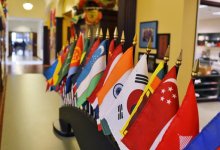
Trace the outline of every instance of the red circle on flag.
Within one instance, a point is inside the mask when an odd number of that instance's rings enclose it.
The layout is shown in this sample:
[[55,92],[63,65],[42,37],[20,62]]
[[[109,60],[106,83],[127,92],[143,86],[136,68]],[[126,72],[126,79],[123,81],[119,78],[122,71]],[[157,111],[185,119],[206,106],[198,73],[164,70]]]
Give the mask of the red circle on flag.
[[143,92],[143,91],[139,89],[134,91],[129,95],[127,103],[127,109],[129,113],[130,114],[131,114],[140,97]]

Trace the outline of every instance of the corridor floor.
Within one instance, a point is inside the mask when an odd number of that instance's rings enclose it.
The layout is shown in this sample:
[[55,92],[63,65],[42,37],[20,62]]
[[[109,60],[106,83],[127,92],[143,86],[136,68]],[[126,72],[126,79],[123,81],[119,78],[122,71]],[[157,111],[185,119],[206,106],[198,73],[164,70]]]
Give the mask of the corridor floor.
[[2,142],[1,146],[2,150],[78,150],[79,148],[75,138],[62,138],[57,136],[53,133],[52,126],[53,121],[58,120],[58,110],[60,106],[60,97],[55,93],[45,92],[45,81],[43,76],[39,74],[24,74],[22,75],[12,75],[8,76],[7,83],[6,92],[5,107],[3,125]]

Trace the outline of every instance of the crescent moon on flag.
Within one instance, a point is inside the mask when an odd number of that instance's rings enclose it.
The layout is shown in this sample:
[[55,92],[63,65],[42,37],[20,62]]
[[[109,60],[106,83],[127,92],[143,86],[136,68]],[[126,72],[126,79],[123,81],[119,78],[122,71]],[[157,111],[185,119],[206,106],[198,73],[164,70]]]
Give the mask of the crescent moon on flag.
[[101,51],[100,54],[102,55],[103,54],[105,50],[104,51],[104,46],[100,46]]
[[176,79],[172,78],[165,80],[164,83],[169,82],[173,82],[171,83],[177,84],[177,83]]

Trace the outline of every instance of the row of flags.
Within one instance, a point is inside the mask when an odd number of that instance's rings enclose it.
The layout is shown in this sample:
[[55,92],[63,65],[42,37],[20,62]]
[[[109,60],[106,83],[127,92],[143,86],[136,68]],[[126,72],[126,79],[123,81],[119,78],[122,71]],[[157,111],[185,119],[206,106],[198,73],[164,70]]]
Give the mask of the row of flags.
[[[73,42],[62,50],[58,56],[56,61],[44,73],[47,80],[47,89],[58,91],[63,98],[64,104],[76,107],[83,107],[89,103],[93,109],[94,117],[97,122],[97,127],[100,132],[102,131],[104,135],[112,135],[120,148],[124,150],[129,149],[133,150],[152,149],[191,149],[195,148],[197,144],[203,140],[204,136],[198,138],[203,131],[199,135],[199,121],[197,105],[194,88],[193,79],[189,83],[187,91],[181,105],[179,105],[178,89],[177,84],[177,72],[178,67],[174,66],[166,74],[166,64],[163,62],[160,63],[152,75],[150,79],[148,78],[147,55],[143,55],[136,65],[133,64],[133,47],[128,48],[123,54],[122,44],[116,45],[113,39],[109,45],[109,38],[102,41],[98,37],[93,43],[88,39],[84,39],[81,33],[79,39]],[[217,149],[220,143],[214,144]],[[220,135],[216,135],[217,136],[220,140]]]

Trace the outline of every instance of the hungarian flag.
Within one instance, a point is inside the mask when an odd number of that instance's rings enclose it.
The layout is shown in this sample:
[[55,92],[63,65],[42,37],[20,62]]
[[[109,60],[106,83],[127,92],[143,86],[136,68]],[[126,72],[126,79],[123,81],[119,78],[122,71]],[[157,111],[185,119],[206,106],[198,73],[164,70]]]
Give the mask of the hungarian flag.
[[94,90],[93,92],[88,99],[89,103],[91,103],[94,110],[96,109],[98,105],[98,101],[97,96],[96,96],[99,91],[102,87],[104,83],[104,81],[105,81],[108,74],[109,72],[110,74],[110,67],[111,69],[112,70],[120,58],[121,58],[122,54],[122,48],[121,44],[118,46],[117,47],[113,53],[111,58],[109,60],[105,70],[98,84]]
[[202,129],[202,131],[186,146],[185,150],[216,150],[220,150],[220,112]]
[[67,75],[66,88],[66,93],[69,93],[71,90],[71,78],[76,72],[80,64],[80,61],[83,49],[83,38],[81,33],[80,36],[74,49],[74,53],[73,51],[71,58],[68,62],[68,65],[64,66],[64,69],[62,69],[66,72],[63,72],[63,76]]
[[94,53],[88,64],[86,65],[81,74],[77,80],[78,85],[76,93],[77,99],[77,106],[81,106],[87,99],[91,94],[95,88],[99,81],[102,75],[102,74],[106,67],[106,54],[107,40],[104,40],[100,45],[96,51]]
[[180,107],[177,113],[173,119],[166,125],[158,136],[151,148],[151,149],[155,149],[161,150],[165,149],[169,146],[169,149],[176,149],[183,150],[186,146],[199,132],[199,120],[197,104],[195,94],[193,81],[191,80],[188,86],[187,92],[181,106]]
[[113,105],[112,107],[110,106],[109,110],[106,114],[103,120],[100,121],[106,120],[109,127],[114,137],[118,144],[121,149],[125,149],[124,145],[121,141],[122,137],[120,133],[120,131],[126,121],[132,112],[136,104],[148,82],[148,72],[147,61],[147,57],[148,56],[144,55],[142,57],[135,67],[132,71],[131,73],[124,84],[123,88]]
[[121,131],[121,133],[123,136],[125,132],[126,134],[126,129],[127,131],[137,117],[140,112],[147,101],[148,97],[152,94],[153,94],[155,90],[161,82],[165,74],[164,67],[164,61],[160,62],[158,66],[151,76],[151,77],[147,85],[144,90],[144,91],[138,101],[131,114],[124,125]]
[[136,149],[140,150],[145,149],[149,149],[158,135],[162,129],[168,122],[176,113],[179,107],[178,95],[176,81],[176,67],[174,66],[168,73],[164,78],[161,83],[155,91],[149,98],[147,103],[146,103],[138,116],[122,140],[123,143],[130,149]]
[[[98,93],[97,95],[98,99],[99,109],[99,115],[100,119],[103,119],[105,117],[106,113],[113,104],[122,89],[127,78],[131,72],[133,67],[133,48],[131,47],[124,53],[113,69],[107,77],[105,83]],[[110,132],[106,133],[105,130],[105,125],[104,127],[102,123],[102,127],[105,135],[108,135],[109,133]]]

